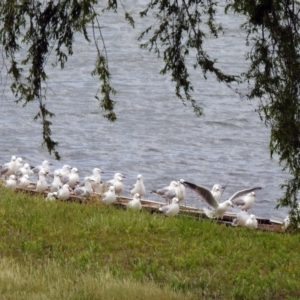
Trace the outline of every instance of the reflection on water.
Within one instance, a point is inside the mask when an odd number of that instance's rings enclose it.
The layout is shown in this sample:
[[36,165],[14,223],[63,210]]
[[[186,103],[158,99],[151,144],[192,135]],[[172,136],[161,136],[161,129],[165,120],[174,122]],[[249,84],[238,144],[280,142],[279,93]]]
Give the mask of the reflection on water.
[[[14,103],[12,95],[7,89],[1,99],[0,133],[1,137],[0,163],[8,161],[13,154],[21,156],[32,164],[40,164],[43,159],[50,159],[57,168],[66,163],[77,167],[82,178],[90,173],[95,166],[104,170],[103,180],[110,179],[116,171],[121,171],[126,177],[124,181],[125,189],[124,194],[128,194],[130,185],[135,182],[137,174],[142,173],[147,191],[168,185],[171,180],[182,178],[210,189],[214,183],[228,184],[223,196],[223,201],[239,189],[262,185],[263,190],[257,192],[257,200],[252,212],[259,216],[281,219],[285,216],[286,210],[274,210],[276,199],[282,195],[279,186],[288,177],[281,170],[276,159],[270,161],[269,148],[269,131],[260,120],[255,110],[257,104],[243,101],[233,91],[218,83],[210,76],[206,82],[202,77],[200,70],[192,71],[192,78],[195,88],[195,98],[204,106],[204,117],[196,118],[190,106],[185,106],[175,97],[173,85],[167,76],[158,75],[163,63],[152,53],[139,49],[137,38],[140,31],[148,25],[149,20],[141,20],[136,16],[136,28],[132,29],[123,19],[122,15],[106,14],[101,21],[106,25],[103,31],[108,52],[113,85],[119,93],[115,96],[118,121],[110,123],[102,117],[102,113],[94,96],[99,86],[96,78],[90,76],[96,56],[93,44],[89,44],[77,35],[74,56],[70,58],[64,70],[48,68],[48,108],[55,113],[52,129],[54,138],[60,142],[59,151],[63,159],[59,162],[54,160],[42,145],[41,126],[39,122],[34,122],[33,118],[37,111],[37,103],[29,104],[24,108]],[[220,20],[228,30],[228,34],[216,41],[210,39],[206,44],[212,55],[220,55],[220,66],[226,71],[237,75],[245,69],[244,56],[246,49],[242,32],[237,28],[241,20],[236,16],[220,16]],[[192,192],[188,192],[187,205],[203,206]],[[128,11],[133,11],[136,4],[133,0],[126,3]],[[147,198],[159,200],[148,193]]]

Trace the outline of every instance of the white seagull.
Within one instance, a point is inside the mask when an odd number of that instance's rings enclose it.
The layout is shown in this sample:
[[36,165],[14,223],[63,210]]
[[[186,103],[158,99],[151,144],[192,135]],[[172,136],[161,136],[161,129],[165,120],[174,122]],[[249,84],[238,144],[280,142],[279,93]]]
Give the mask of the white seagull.
[[80,183],[79,182],[79,178],[78,169],[75,167],[73,167],[70,172],[69,174],[61,176],[61,180],[63,184],[64,184],[68,183],[69,187],[74,188],[76,184]]
[[178,198],[174,197],[172,200],[172,203],[168,205],[160,207],[159,210],[160,211],[166,216],[168,217],[172,217],[178,214],[179,212],[179,202]]
[[29,176],[28,174],[24,174],[24,175],[20,177],[17,181],[17,187],[20,188],[24,189],[28,188],[29,184],[30,186],[31,181],[29,180]]
[[144,197],[146,193],[145,185],[144,185],[143,181],[143,177],[140,173],[138,176],[137,174],[137,179],[135,184],[133,185],[131,190],[130,192],[133,196],[137,193],[141,196],[139,197]]
[[1,168],[1,177],[3,174],[6,178],[7,177],[13,174],[15,169],[15,166],[16,156],[12,155],[14,156],[11,156],[11,158],[10,162],[5,163]]
[[240,201],[244,201],[244,196],[254,191],[254,190],[261,189],[261,187],[257,187],[241,190],[232,195],[228,200],[222,203],[220,203],[216,200],[211,192],[207,189],[203,187],[195,185],[195,184],[184,181],[184,184],[189,188],[193,190],[202,197],[202,198],[209,206],[213,208],[212,212],[211,210],[205,209],[204,210],[208,217],[214,217],[221,218],[227,210],[228,206],[232,206],[234,204],[239,203],[245,205],[245,202],[237,202]]
[[160,196],[165,199],[168,204],[169,204],[171,200],[177,196],[177,194],[178,182],[176,181],[171,181],[170,185],[156,190],[152,190],[151,193],[154,193]]
[[257,219],[256,219],[254,214],[250,214],[250,215],[246,222],[245,226],[250,229],[257,229],[258,227],[258,223]]
[[236,218],[233,220],[232,225],[233,226],[239,226],[246,227],[250,229],[256,229],[258,226],[258,222],[255,217],[255,215],[247,213],[246,211],[239,211],[241,212],[237,213]]
[[112,185],[114,184],[118,177],[125,178],[125,176],[121,173],[117,172],[119,173],[115,173],[114,176],[114,178],[110,180],[106,181],[107,184]]
[[139,194],[140,193],[136,193],[133,195],[133,199],[127,203],[127,208],[129,209],[138,210],[140,211],[142,209],[141,198]]
[[37,182],[36,185],[35,191],[39,193],[43,193],[47,190],[48,186],[48,184],[46,180],[46,172],[42,170],[39,173],[39,177]]
[[93,180],[89,177],[85,177],[84,182],[85,183],[84,186],[78,186],[74,189],[74,193],[78,196],[84,197],[88,197],[93,194],[93,190],[92,185]]
[[184,200],[186,194],[185,187],[183,183],[185,182],[183,181],[185,180],[181,179],[178,181],[178,185],[176,189],[175,188],[176,194],[176,199],[177,197],[180,203],[183,199]]
[[5,187],[9,188],[10,189],[15,190],[17,186],[16,177],[13,173],[12,175],[10,175],[8,179],[7,179],[5,183]]
[[223,192],[225,188],[226,187],[219,184],[215,184],[212,189],[211,192],[215,199],[216,199],[219,203]]
[[116,195],[119,196],[120,196],[121,192],[122,194],[123,188],[123,178],[120,176],[118,176],[115,180],[114,184],[113,184],[115,191]]
[[57,192],[58,190],[62,185],[62,184],[59,173],[60,172],[54,171],[54,177],[53,181],[50,185],[50,192]]
[[17,170],[23,167],[24,163],[22,158],[20,157],[18,157],[15,162],[14,169],[14,173],[18,171]]
[[22,166],[24,167],[19,168],[15,173],[15,174],[17,177],[21,177],[25,174],[29,175],[30,176],[34,174],[30,165],[28,164],[30,163],[26,163]]
[[59,174],[61,178],[61,181],[63,177],[68,175],[68,173],[69,175],[72,168],[71,166],[67,165],[63,165],[63,167],[59,169],[54,170],[57,171]]
[[228,208],[228,207],[233,205],[230,199],[221,203],[218,202],[213,195],[212,192],[205,188],[194,184],[189,182],[183,181],[183,184],[187,187],[193,190],[199,195],[200,195],[204,202],[210,206],[213,210],[207,209],[208,208],[203,208],[204,213],[210,218],[222,218],[223,216],[226,212]]
[[105,192],[102,196],[102,200],[106,205],[110,205],[114,203],[115,201],[116,203],[116,196],[114,186],[110,186],[107,192]]
[[51,165],[53,164],[48,161],[49,160],[44,160],[41,165],[39,165],[33,168],[32,170],[34,174],[38,176],[40,171],[44,171],[46,174],[49,173],[50,169],[50,165]]
[[251,208],[253,207],[256,195],[254,191],[254,190],[261,189],[261,187],[256,187],[258,188],[243,190],[236,193],[230,198],[233,203],[234,204],[238,207],[244,211],[246,211]]
[[92,184],[92,186],[95,192],[101,192],[102,190],[102,182],[101,173],[105,173],[99,168],[94,168],[93,171],[93,173],[90,177],[90,178],[95,181]]
[[55,197],[57,193],[55,191],[54,193],[50,192],[49,192],[46,197],[45,200],[48,201],[52,201],[58,199]]
[[69,199],[70,195],[69,185],[68,184],[64,184],[63,186],[59,188],[56,194],[57,199],[62,200],[64,201]]

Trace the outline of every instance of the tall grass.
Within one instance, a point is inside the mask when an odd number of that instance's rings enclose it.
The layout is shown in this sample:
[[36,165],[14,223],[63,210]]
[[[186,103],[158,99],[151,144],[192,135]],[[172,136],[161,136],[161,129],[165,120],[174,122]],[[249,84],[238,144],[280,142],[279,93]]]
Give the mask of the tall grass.
[[[15,193],[0,187],[0,243],[1,265],[0,280],[19,287],[20,297],[7,287],[0,290],[5,299],[91,299],[217,299],[300,299],[298,284],[300,276],[299,236],[295,234],[287,234],[248,230],[244,228],[225,227],[206,220],[196,220],[181,216],[167,218],[160,214],[130,211],[104,206],[100,203],[82,204],[67,202],[46,202],[42,197],[19,193]],[[8,274],[16,274],[15,280]],[[36,295],[34,291],[41,291]]]

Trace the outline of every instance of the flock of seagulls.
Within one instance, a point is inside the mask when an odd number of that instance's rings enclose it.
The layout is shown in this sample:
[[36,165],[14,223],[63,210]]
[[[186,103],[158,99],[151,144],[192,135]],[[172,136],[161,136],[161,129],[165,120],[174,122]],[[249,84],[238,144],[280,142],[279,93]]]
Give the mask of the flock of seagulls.
[[[99,193],[102,202],[108,206],[116,202],[118,197],[123,193],[123,179],[126,177],[120,173],[116,173],[113,179],[102,182],[102,175],[103,171],[99,168],[94,168],[89,176],[85,177],[83,181],[80,181],[79,173],[77,168],[68,165],[64,165],[59,169],[51,170],[51,163],[45,159],[40,165],[32,167],[29,163],[24,163],[21,157],[12,156],[10,161],[3,164],[0,170],[0,174],[5,180],[5,186],[12,189],[20,188],[26,189],[35,182],[34,191],[43,194],[47,193],[46,200],[67,200],[73,195],[84,197],[88,197],[95,193]],[[181,179],[172,181],[168,185],[149,191],[165,200],[166,204],[160,207],[158,210],[168,217],[176,216],[180,210],[180,202],[184,200],[186,196],[186,188],[195,192],[208,207],[204,207],[203,210],[207,217],[214,219],[222,219],[229,207],[235,206],[241,210],[231,224],[234,226],[243,226],[252,229],[258,228],[258,224],[254,214],[249,214],[248,211],[254,206],[256,194],[256,191],[263,188],[257,187],[240,190],[235,193],[226,201],[220,202],[223,192],[226,187],[216,183],[211,190],[187,181]],[[144,184],[142,175],[138,173],[136,181],[130,188],[130,192],[132,196],[132,200],[128,202],[127,207],[129,209],[142,210],[141,198],[146,196],[146,189]]]

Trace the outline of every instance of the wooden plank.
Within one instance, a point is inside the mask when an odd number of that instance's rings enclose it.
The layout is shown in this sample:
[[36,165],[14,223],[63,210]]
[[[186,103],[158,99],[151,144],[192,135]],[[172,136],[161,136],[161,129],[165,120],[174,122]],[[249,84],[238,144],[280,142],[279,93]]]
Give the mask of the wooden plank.
[[[258,224],[258,229],[270,231],[281,232],[283,231],[281,227],[283,222],[281,222],[259,217],[256,217]],[[191,217],[197,219],[208,219],[208,218],[202,209],[197,209],[199,208],[189,206],[181,205],[179,215],[186,217]],[[152,213],[160,213],[159,208],[166,204],[161,202],[150,200],[145,199],[141,199],[142,207],[143,209]],[[67,201],[79,203],[91,203],[101,201],[101,194],[95,193],[88,198],[79,197],[79,196],[72,194]],[[236,218],[236,213],[229,212],[225,214],[221,220],[213,220],[220,224],[224,224],[230,227],[234,218]],[[133,199],[129,197],[122,196],[117,198],[117,200],[114,206],[122,208],[126,208],[127,203]],[[37,194],[41,194],[35,191],[35,183],[32,183],[29,188],[23,189],[17,188],[16,191],[19,192],[24,192],[37,195]],[[45,198],[49,191],[42,194]],[[2,184],[6,181],[2,180]]]

